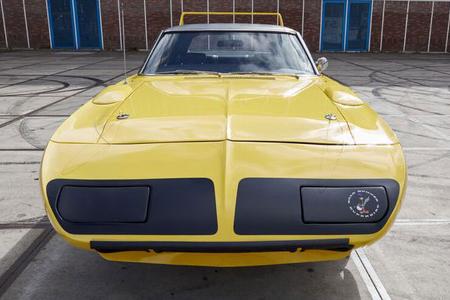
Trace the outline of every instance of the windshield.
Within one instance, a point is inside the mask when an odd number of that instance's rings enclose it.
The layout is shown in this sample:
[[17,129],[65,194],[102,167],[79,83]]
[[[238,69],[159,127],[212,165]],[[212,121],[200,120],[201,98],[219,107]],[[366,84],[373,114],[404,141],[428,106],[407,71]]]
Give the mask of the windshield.
[[205,72],[232,73],[266,73],[289,74],[314,74],[311,63],[297,36],[293,34],[274,32],[222,32],[205,31],[201,32],[177,32],[164,34],[155,48],[144,69],[143,74]]

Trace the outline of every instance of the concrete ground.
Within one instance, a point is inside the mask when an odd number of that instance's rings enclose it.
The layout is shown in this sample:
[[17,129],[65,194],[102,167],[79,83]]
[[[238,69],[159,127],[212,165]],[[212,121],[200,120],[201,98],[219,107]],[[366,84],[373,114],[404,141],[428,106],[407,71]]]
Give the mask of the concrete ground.
[[[340,262],[248,268],[219,269],[115,263],[105,261],[95,254],[72,248],[54,234],[45,217],[38,186],[39,166],[44,147],[56,127],[83,103],[107,85],[122,79],[121,53],[28,52],[0,52],[0,299],[73,299],[78,298],[101,299],[105,298],[120,299],[134,298],[159,299],[219,299],[232,298],[255,299],[309,299],[448,299],[450,294],[450,112],[450,57],[442,55],[406,55],[330,54],[328,74],[351,86],[381,114],[396,131],[404,147],[409,168],[409,186],[404,206],[393,228],[385,238],[372,246],[354,252],[343,271]],[[134,73],[145,57],[145,53],[130,53],[128,65]]]

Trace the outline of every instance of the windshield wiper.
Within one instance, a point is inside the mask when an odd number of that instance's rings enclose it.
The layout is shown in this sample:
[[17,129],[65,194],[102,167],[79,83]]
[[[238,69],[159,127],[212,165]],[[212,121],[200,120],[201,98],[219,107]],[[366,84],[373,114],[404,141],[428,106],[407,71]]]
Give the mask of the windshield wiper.
[[169,71],[165,71],[157,72],[153,75],[164,74],[197,74],[216,75],[220,77],[221,75],[221,73],[213,71],[207,71],[195,70],[191,70],[185,69],[187,70],[181,69],[176,69],[178,70]]
[[271,76],[287,76],[294,77],[297,79],[299,79],[300,74],[289,73],[285,73],[267,72],[254,72],[248,71],[250,72],[230,72],[226,74],[237,75],[252,75]]

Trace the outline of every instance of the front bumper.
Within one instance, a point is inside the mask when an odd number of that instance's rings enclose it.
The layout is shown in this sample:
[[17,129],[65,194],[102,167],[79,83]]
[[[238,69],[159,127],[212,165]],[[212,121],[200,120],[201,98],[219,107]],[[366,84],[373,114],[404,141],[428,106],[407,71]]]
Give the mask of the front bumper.
[[[219,142],[130,145],[111,145],[93,144],[87,145],[50,143],[43,159],[41,184],[47,212],[54,227],[64,238],[77,247],[97,250],[104,258],[113,260],[192,265],[233,266],[275,264],[338,259],[348,255],[349,249],[370,243],[382,237],[391,225],[399,209],[405,189],[406,170],[400,145],[370,146],[338,146],[234,142]],[[136,220],[119,217],[111,222],[104,219],[100,222],[81,222],[77,217],[65,218],[58,209],[58,196],[65,185],[80,187],[88,185],[101,187],[107,185],[148,186],[150,197],[147,217],[136,214]],[[301,199],[302,187],[318,187],[323,186],[354,188],[363,187],[385,187],[387,196],[386,211],[370,222],[327,223],[320,219],[305,220]],[[183,188],[175,189],[166,183],[187,180]],[[203,187],[202,193],[189,195],[191,186]],[[333,207],[323,207],[327,211],[334,211]],[[144,195],[144,189],[134,189]]]
[[242,253],[265,252],[291,252],[311,250],[326,250],[343,252],[347,252],[353,248],[348,239],[328,239],[324,240],[311,240],[289,241],[243,242],[153,242],[122,242],[100,241],[91,241],[90,245],[92,249],[102,253],[110,253],[128,251],[152,251],[156,253],[169,252],[198,253]]

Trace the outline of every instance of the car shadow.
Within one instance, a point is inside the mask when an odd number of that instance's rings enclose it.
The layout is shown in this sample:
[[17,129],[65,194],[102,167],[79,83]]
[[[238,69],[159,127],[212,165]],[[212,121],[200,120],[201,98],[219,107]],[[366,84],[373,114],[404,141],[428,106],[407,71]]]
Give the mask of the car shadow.
[[357,285],[358,272],[350,260],[344,269],[343,261],[271,266],[236,268],[187,267],[114,262],[105,261],[95,253],[76,249],[68,245],[60,238],[55,235],[11,286],[4,296],[8,298],[33,299],[77,299],[81,298],[98,299],[255,299],[361,299],[360,292],[366,288]]

